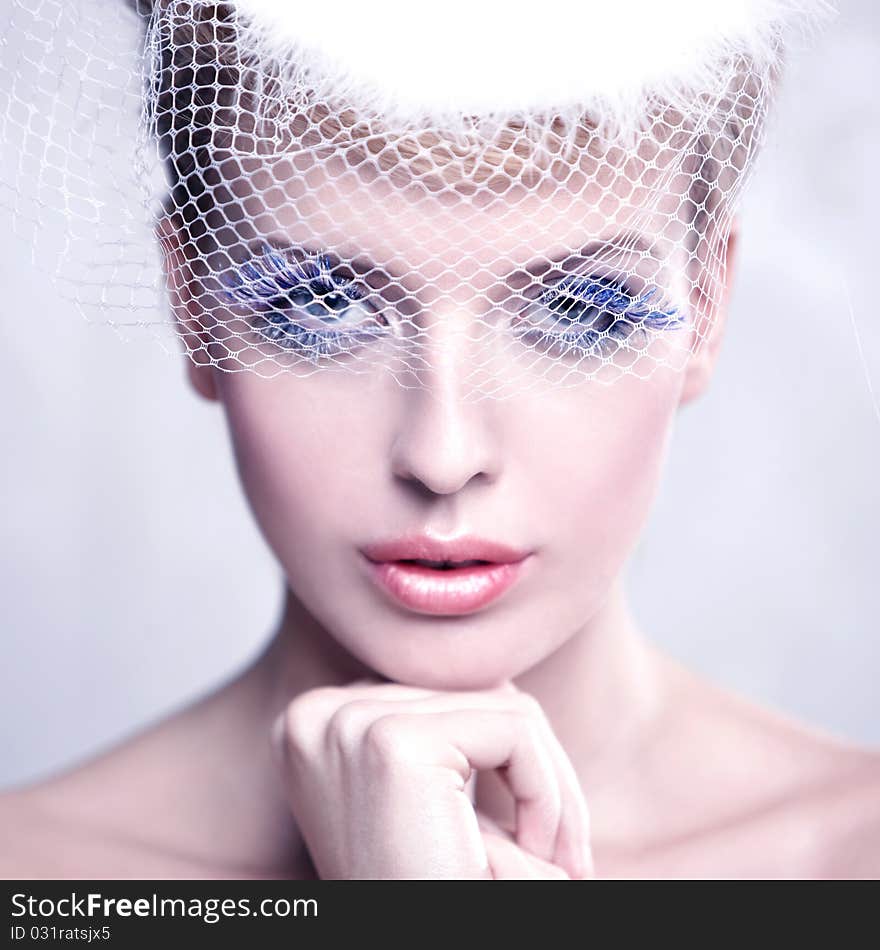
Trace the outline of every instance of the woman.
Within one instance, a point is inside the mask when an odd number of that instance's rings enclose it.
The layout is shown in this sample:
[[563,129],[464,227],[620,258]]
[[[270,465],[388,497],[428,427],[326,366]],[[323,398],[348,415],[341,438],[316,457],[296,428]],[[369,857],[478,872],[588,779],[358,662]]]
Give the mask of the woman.
[[[470,11],[472,30],[433,22],[434,42],[414,51],[412,37],[350,11],[332,30],[304,10],[257,0],[219,5],[174,1],[146,11],[148,127],[171,183],[156,221],[169,297],[195,391],[223,407],[245,494],[287,580],[286,608],[270,645],[252,665],[212,693],[87,763],[3,796],[4,875],[23,877],[730,877],[875,875],[880,864],[880,763],[877,753],[816,733],[702,680],[652,646],[629,612],[620,577],[651,506],[676,410],[706,390],[718,351],[736,259],[736,200],[750,170],[777,71],[779,28],[793,14],[788,4],[734,4],[716,23],[680,5],[580,11],[570,34]],[[435,52],[454,48],[456,69],[444,70]],[[585,24],[591,29],[590,57],[577,56]]]

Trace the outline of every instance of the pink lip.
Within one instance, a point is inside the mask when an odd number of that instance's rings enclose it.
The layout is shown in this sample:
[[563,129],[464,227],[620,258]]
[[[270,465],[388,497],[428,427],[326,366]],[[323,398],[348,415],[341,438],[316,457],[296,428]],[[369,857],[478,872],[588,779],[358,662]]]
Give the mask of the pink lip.
[[[530,553],[498,543],[470,536],[445,541],[422,534],[366,546],[362,550],[367,560],[372,580],[397,603],[417,612],[438,615],[457,615],[473,612],[496,600],[516,582]],[[417,559],[440,561],[482,560],[490,563],[450,568],[444,570],[406,562]]]

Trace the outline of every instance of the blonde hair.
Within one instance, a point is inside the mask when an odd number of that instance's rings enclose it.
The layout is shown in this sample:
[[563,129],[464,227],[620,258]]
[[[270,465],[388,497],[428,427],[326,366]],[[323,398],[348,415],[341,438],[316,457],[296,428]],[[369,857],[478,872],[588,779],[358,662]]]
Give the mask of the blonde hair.
[[[507,116],[469,116],[454,128],[391,125],[380,116],[359,114],[349,103],[318,99],[302,88],[291,99],[281,78],[264,62],[254,62],[240,38],[232,3],[187,4],[186,16],[162,23],[153,53],[153,127],[171,175],[171,203],[179,210],[192,201],[204,212],[212,199],[204,186],[209,169],[227,155],[258,157],[268,149],[276,157],[293,147],[316,162],[335,154],[367,180],[380,177],[400,189],[415,186],[425,192],[491,197],[536,187],[546,180],[564,181],[577,172],[589,175],[633,160],[633,151],[601,134],[598,116],[583,112],[576,116],[551,113]],[[645,138],[660,146],[667,156],[687,152],[693,228],[699,238],[709,231],[721,205],[739,192],[743,175],[760,142],[769,83],[775,85],[779,71],[756,73],[748,57],[742,54],[727,64],[728,83],[714,103],[701,102],[699,128],[681,108],[664,101],[647,102]],[[150,0],[134,0],[143,8]],[[163,9],[171,0],[158,0]]]

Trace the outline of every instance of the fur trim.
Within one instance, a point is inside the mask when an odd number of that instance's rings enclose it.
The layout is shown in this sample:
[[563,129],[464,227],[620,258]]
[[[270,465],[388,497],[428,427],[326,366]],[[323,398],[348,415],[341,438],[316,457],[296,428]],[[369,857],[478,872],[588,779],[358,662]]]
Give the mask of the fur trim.
[[545,6],[468,0],[446,0],[441,4],[415,4],[410,0],[338,0],[329,4],[305,0],[234,0],[258,52],[284,62],[296,61],[296,71],[321,96],[344,101],[365,114],[381,115],[392,121],[444,124],[463,114],[491,115],[589,109],[620,125],[628,125],[648,95],[675,103],[685,96],[714,91],[730,72],[730,61],[745,54],[759,71],[776,67],[781,33],[791,26],[807,29],[834,11],[824,0],[606,0],[560,0]]

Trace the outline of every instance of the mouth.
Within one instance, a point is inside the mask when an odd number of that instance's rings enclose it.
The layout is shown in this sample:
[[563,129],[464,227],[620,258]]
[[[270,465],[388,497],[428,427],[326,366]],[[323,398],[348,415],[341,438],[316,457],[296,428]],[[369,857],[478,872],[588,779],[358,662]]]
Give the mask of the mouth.
[[426,559],[402,559],[393,563],[418,565],[424,567],[436,570],[448,571],[466,567],[471,567],[489,564],[494,562],[475,559],[459,561],[452,561],[448,560],[438,561],[434,561]]
[[521,576],[530,557],[528,552],[472,537],[443,542],[435,538],[420,536],[366,547],[363,551],[371,579],[387,598],[396,604],[416,613],[448,616],[472,613],[499,599]]

